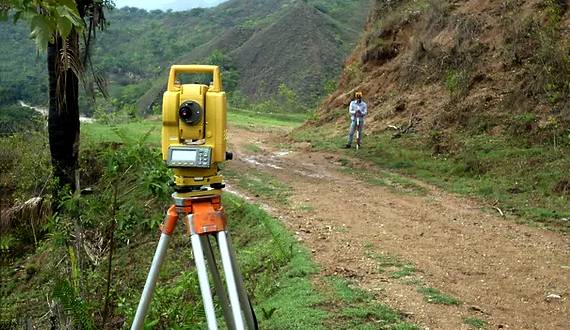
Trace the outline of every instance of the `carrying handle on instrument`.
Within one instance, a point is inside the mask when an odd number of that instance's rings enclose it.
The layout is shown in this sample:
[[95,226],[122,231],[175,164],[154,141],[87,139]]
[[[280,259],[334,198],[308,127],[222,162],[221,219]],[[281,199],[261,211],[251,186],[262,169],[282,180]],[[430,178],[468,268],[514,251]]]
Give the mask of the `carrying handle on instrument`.
[[217,92],[221,92],[221,74],[219,66],[211,65],[171,65],[167,88],[168,91],[176,91],[175,86],[175,82],[177,74],[184,73],[198,73],[196,74],[205,73],[211,73],[213,77],[213,85],[210,91]]

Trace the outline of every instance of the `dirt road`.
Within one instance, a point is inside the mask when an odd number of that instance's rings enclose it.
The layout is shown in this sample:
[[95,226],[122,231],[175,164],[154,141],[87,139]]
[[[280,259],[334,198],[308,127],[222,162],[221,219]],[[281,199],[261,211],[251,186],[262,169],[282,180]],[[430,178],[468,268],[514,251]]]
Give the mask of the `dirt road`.
[[[570,240],[568,236],[516,223],[516,219],[504,218],[490,211],[476,201],[455,196],[424,184],[427,193],[418,196],[367,183],[341,169],[347,158],[353,167],[366,168],[370,166],[352,158],[342,149],[335,153],[312,152],[306,144],[287,144],[284,131],[257,131],[231,128],[230,140],[237,159],[228,163],[228,167],[239,173],[256,167],[292,187],[288,205],[252,197],[258,202],[269,205],[270,212],[279,217],[284,223],[312,253],[315,260],[321,267],[321,275],[336,275],[346,277],[375,294],[378,300],[400,310],[423,329],[472,329],[465,320],[487,320],[489,329],[570,329]],[[441,304],[444,297],[457,298],[459,304]],[[446,296],[425,296],[434,289]]]

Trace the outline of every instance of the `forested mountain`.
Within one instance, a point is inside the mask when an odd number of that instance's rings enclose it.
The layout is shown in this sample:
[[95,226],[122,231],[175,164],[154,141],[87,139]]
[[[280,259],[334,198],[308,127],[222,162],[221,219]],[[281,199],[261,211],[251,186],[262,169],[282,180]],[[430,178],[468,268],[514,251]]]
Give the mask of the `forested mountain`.
[[18,24],[14,25],[9,22],[1,22],[0,28],[0,105],[12,104],[19,100],[26,100],[35,104],[47,102],[47,63],[44,56],[38,54],[33,40],[28,38],[29,31],[26,25],[22,24]]
[[[321,0],[298,1],[294,0],[231,0],[213,8],[177,12],[149,11],[129,7],[112,10],[106,14],[109,24],[106,30],[98,33],[93,53],[93,65],[108,77],[111,102],[102,102],[106,108],[120,107],[129,104],[138,104],[142,111],[160,99],[169,65],[176,63],[212,63],[224,66],[224,82],[228,91],[237,90],[254,102],[273,95],[280,84],[285,84],[314,104],[323,93],[325,84],[335,80],[340,72],[343,60],[358,37],[366,19],[371,0],[352,1],[344,0],[327,1]],[[0,90],[0,102],[7,104],[22,99],[35,103],[46,103],[45,66],[42,55],[37,57],[33,42],[27,38],[28,31],[23,24],[12,25],[9,21],[0,25],[2,40],[2,78]],[[90,106],[84,101],[83,112],[91,112]]]

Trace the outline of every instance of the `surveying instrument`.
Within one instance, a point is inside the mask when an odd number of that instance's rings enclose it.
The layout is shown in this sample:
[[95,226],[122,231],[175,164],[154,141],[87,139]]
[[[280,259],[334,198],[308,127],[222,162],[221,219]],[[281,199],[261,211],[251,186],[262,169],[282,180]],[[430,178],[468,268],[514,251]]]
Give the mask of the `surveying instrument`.
[[[226,153],[226,124],[227,102],[225,93],[222,89],[220,70],[218,66],[204,65],[173,65],[170,70],[167,89],[163,96],[162,119],[162,151],[163,159],[174,172],[175,191],[172,195],[174,202],[161,226],[161,235],[135,316],[131,329],[141,329],[154,291],[160,268],[164,260],[168,243],[178,220],[183,219],[187,233],[190,237],[204,307],[209,330],[218,329],[216,314],[209,282],[208,267],[214,283],[215,291],[228,329],[240,330],[245,329],[258,330],[257,320],[244,287],[242,275],[239,270],[235,253],[232,247],[227,229],[227,221],[221,201],[221,194],[224,187],[219,165],[232,158],[231,153]],[[212,74],[212,82],[209,86],[204,84],[179,84],[177,78],[177,74]],[[226,285],[224,286],[214,255],[210,238],[215,238],[218,247]]]

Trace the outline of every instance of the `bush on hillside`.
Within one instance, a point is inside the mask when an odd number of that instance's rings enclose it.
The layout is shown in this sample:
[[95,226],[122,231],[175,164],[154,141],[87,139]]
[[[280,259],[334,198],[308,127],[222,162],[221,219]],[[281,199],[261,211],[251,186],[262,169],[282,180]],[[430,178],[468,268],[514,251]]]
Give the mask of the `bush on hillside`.
[[49,193],[53,184],[51,177],[51,167],[49,149],[46,134],[28,130],[24,132],[12,134],[0,138],[0,158],[2,162],[0,166],[0,194],[2,209],[0,237],[1,241],[0,249],[8,252],[8,255],[17,255],[34,247],[41,237],[42,228],[51,209]]
[[42,116],[42,115],[32,109],[18,105],[7,105],[0,108],[0,134],[11,134],[19,132],[26,132],[39,131],[45,126],[46,122]]
[[[42,197],[49,209],[50,194],[58,193],[62,202],[56,214],[45,214],[29,213],[29,218],[2,219],[11,223],[3,223],[1,235],[1,248],[12,258],[35,247],[40,255],[48,250],[49,260],[42,271],[40,295],[52,297],[62,309],[58,317],[52,321],[60,324],[89,325],[102,324],[101,316],[111,312],[103,310],[106,301],[105,286],[115,286],[106,279],[107,261],[113,259],[112,250],[129,245],[139,233],[152,229],[156,230],[162,219],[164,208],[170,201],[170,187],[171,173],[163,163],[158,149],[149,147],[144,137],[136,141],[124,139],[124,143],[102,144],[84,144],[80,161],[80,168],[83,191],[74,193],[67,191],[52,192],[50,183],[49,150],[46,146],[47,137],[43,134],[28,135],[20,134],[2,139],[0,154],[9,156],[4,164],[0,178],[3,205],[11,206],[26,200],[31,196]],[[9,306],[17,307],[18,294],[13,288],[7,291]],[[17,320],[17,315],[6,314]]]

